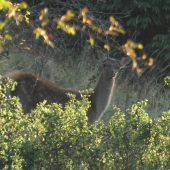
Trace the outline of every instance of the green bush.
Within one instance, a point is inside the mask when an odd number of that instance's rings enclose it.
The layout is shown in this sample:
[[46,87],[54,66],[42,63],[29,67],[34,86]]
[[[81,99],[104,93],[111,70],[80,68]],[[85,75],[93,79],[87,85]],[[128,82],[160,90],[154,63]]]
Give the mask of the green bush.
[[112,117],[107,127],[105,127],[105,135],[103,135],[108,137],[105,141],[105,147],[107,151],[106,153],[107,157],[107,164],[114,169],[168,169],[170,166],[169,160],[170,154],[170,134],[168,129],[170,129],[170,112],[164,113],[162,117],[152,121],[149,117],[147,113],[146,114],[144,108],[147,104],[147,100],[143,101],[133,105],[132,108],[127,110],[126,114],[121,113],[120,109],[116,109],[116,113]]
[[[82,100],[76,101],[75,96],[70,94],[70,100],[65,106],[65,110],[63,110],[61,105],[54,103],[51,105],[45,105],[45,101],[36,107],[37,109],[26,115],[23,114],[21,108],[18,98],[6,98],[2,92],[0,94],[0,134],[0,165],[1,169],[62,169],[70,169],[107,169],[129,169],[133,170],[140,169],[170,169],[170,111],[163,113],[163,116],[154,120],[150,119],[144,109],[147,104],[147,100],[135,104],[124,113],[114,106],[114,113],[108,125],[104,125],[102,122],[89,126],[87,122],[86,112],[90,104],[86,96],[82,96]],[[0,90],[4,92],[4,88],[2,85]]]

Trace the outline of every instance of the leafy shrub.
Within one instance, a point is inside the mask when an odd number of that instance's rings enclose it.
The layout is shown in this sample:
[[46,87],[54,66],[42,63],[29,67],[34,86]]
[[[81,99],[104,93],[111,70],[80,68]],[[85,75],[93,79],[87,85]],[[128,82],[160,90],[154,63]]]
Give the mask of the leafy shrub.
[[[87,122],[86,112],[90,104],[85,95],[80,101],[75,100],[75,96],[70,94],[70,101],[65,105],[65,109],[63,110],[61,105],[54,103],[51,105],[45,105],[45,101],[37,106],[37,109],[26,115],[23,114],[21,108],[18,98],[6,98],[4,93],[0,92],[0,100],[1,104],[0,111],[0,167],[3,169],[108,169],[130,169],[134,170],[139,169],[170,169],[170,111],[163,113],[163,116],[154,120],[150,119],[144,109],[147,105],[147,100],[135,104],[124,113],[114,106],[115,113],[110,120],[109,124],[105,126],[102,122],[89,126]],[[1,86],[1,91],[5,88]]]
[[145,113],[144,107],[148,106],[147,105],[147,100],[143,101],[133,105],[132,108],[127,110],[126,114],[121,113],[120,109],[114,108],[117,110],[110,120],[109,125],[105,127],[105,136],[108,136],[105,140],[104,148],[107,148],[107,151],[104,157],[108,156],[106,160],[108,165],[112,167],[112,169],[168,169],[170,166],[169,160],[170,152],[169,142],[170,136],[169,132],[170,118],[170,112],[164,113],[162,117],[155,120],[150,119],[147,113]]

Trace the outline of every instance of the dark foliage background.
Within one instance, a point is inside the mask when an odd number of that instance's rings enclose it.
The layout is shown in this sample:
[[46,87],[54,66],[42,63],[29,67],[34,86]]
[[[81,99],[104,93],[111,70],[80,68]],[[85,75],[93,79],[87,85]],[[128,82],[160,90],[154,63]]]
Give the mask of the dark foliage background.
[[[148,55],[152,55],[154,58],[158,57],[161,61],[165,58],[168,58],[168,63],[169,61],[169,51],[170,43],[169,45],[170,27],[170,1],[168,0],[156,0],[158,1],[150,0],[144,0],[146,1],[140,0],[135,1],[133,0],[126,1],[124,0],[118,0],[110,1],[112,0],[108,0],[104,1],[100,1],[99,6],[101,9],[104,8],[106,12],[111,11],[115,13],[119,16],[121,23],[123,24],[126,31],[126,36],[125,36],[121,39],[123,43],[125,41],[127,37],[129,37],[135,41],[139,42],[139,41],[143,43],[144,46],[146,46],[145,50]],[[105,2],[104,4],[102,3]]]

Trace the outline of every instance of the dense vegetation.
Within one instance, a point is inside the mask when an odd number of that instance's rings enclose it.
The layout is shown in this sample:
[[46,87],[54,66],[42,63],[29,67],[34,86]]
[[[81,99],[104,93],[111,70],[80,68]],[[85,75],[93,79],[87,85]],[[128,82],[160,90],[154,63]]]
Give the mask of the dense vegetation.
[[[1,135],[0,139],[0,165],[1,169],[75,169],[128,169],[134,170],[139,169],[169,169],[170,167],[170,112],[164,112],[161,118],[159,118],[152,120],[145,111],[147,101],[138,102],[125,112],[127,113],[122,113],[120,109],[114,107],[113,115],[106,126],[100,122],[88,127],[86,113],[89,103],[85,95],[81,101],[76,101],[74,96],[70,95],[70,101],[65,105],[65,109],[63,112],[61,105],[53,104],[50,106],[45,106],[45,102],[39,105],[32,113],[25,115],[23,114],[17,98],[11,98],[7,99],[3,93],[0,93],[0,102],[1,106],[0,113],[1,118],[0,121],[0,130]],[[1,87],[2,91],[5,88]]]

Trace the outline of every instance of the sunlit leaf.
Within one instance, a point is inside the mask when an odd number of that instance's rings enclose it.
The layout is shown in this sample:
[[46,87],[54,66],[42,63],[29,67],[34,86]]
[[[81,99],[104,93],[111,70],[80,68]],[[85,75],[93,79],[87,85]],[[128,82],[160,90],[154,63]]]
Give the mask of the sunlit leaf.
[[109,51],[110,51],[110,46],[107,44],[105,44],[104,47],[106,49]]
[[145,54],[144,55],[143,53],[142,58],[144,61],[147,57],[147,55]]
[[111,31],[105,31],[105,33],[103,34],[108,35],[114,35],[115,33]]
[[25,49],[30,50],[30,48],[29,47],[25,47]]
[[133,60],[133,64],[132,69],[133,70],[137,68],[137,64],[136,60]]
[[90,17],[89,17],[86,22],[87,24],[91,25],[92,24],[92,20],[94,20]]
[[3,29],[5,27],[5,23],[4,22],[0,22],[0,29]]
[[61,18],[62,21],[66,20],[67,16],[66,18],[66,15],[63,15]]
[[6,34],[4,38],[7,39],[12,40],[12,36],[8,34]]
[[129,48],[131,49],[128,49],[127,54],[129,56],[133,59],[137,58],[136,57],[136,54],[134,49],[133,48]]
[[43,16],[47,15],[48,11],[48,8],[45,8],[41,10],[41,14],[45,15]]
[[74,27],[70,27],[68,31],[69,31],[69,34],[75,35],[76,33],[75,28]]
[[125,34],[125,30],[123,29],[119,29],[119,32],[123,34]]
[[66,14],[67,15],[71,18],[75,16],[75,14],[70,10],[68,10]]
[[40,22],[44,17],[45,16],[41,14],[39,17]]
[[132,47],[134,46],[134,42],[131,40],[127,40],[127,44]]
[[29,19],[30,18],[26,17],[26,21],[29,25]]
[[22,2],[19,4],[19,8],[24,9],[26,9],[28,6],[26,2]]
[[98,30],[98,27],[96,25],[92,24],[91,25],[92,30]]
[[16,12],[14,9],[13,9],[10,13],[9,11],[8,18],[14,17],[12,16],[15,16]]
[[38,39],[40,35],[40,33],[38,31],[36,34],[36,39]]
[[111,31],[115,30],[115,28],[112,24],[109,29],[109,31]]
[[139,49],[143,49],[143,45],[142,44],[138,44],[137,48]]
[[94,45],[94,38],[92,37],[90,37],[90,41],[91,45]]
[[149,62],[148,65],[151,66],[153,65],[154,61],[154,59],[153,58],[149,58]]
[[61,20],[57,20],[58,25],[61,27],[65,27],[66,24],[62,21]]
[[46,16],[48,12],[48,8],[45,8],[43,13],[44,13]]
[[113,16],[110,16],[110,22],[113,23],[114,23],[115,19]]
[[46,34],[46,30],[41,29],[40,32],[40,33],[42,36]]
[[50,40],[49,45],[52,47],[54,47],[54,45]]
[[26,11],[26,15],[30,15],[32,13],[30,11]]
[[86,17],[83,17],[83,21],[81,22],[86,23]]
[[12,9],[12,5],[14,5],[9,1],[3,1],[1,0],[0,3],[0,10],[4,9],[5,11],[6,9],[11,10]]
[[56,28],[59,29],[62,27],[59,25],[58,24]]
[[45,34],[42,35],[45,40],[47,41],[48,40],[48,36]]
[[83,8],[80,12],[82,16],[86,15],[87,12],[88,14],[88,10],[89,11],[87,7]]

